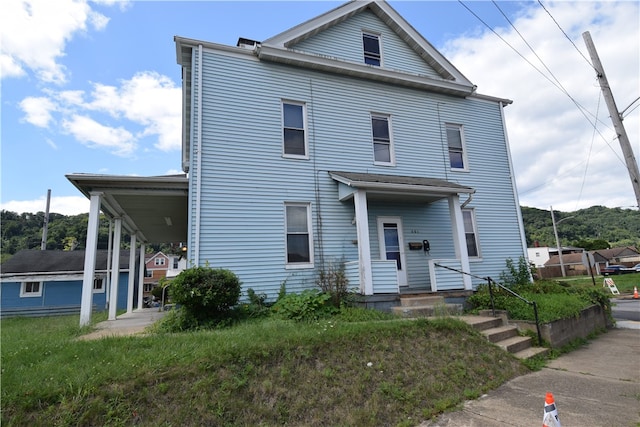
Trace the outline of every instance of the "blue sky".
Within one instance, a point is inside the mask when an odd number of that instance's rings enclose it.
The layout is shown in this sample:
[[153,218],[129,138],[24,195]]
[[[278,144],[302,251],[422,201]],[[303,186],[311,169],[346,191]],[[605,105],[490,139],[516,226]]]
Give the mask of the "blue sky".
[[[5,0],[0,18],[1,126],[1,208],[17,212],[44,212],[47,189],[52,191],[51,211],[68,215],[88,212],[88,201],[64,178],[67,173],[92,173],[147,176],[180,173],[181,71],[176,62],[175,35],[235,46],[239,36],[261,41],[338,6],[343,2],[277,2],[159,1]],[[389,1],[394,8],[478,87],[478,92],[515,101],[505,111],[513,163],[521,205],[570,211],[595,205],[630,208],[637,204],[618,144],[581,34],[589,30],[600,56],[620,110],[632,105],[625,113],[625,126],[638,160],[640,125],[640,64],[640,9],[638,1],[598,2],[540,2],[429,1]]]

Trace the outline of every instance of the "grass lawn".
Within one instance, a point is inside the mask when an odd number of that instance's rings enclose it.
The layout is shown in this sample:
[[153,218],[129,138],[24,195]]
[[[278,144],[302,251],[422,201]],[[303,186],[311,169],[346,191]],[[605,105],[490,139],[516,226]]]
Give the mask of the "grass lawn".
[[3,426],[105,425],[182,426],[288,425],[297,426],[412,426],[454,407],[528,371],[521,362],[492,344],[464,323],[451,319],[348,322],[334,319],[308,323],[269,319],[250,321],[226,329],[176,334],[152,334],[142,337],[114,337],[93,341],[77,341],[77,337],[88,330],[79,330],[79,316],[5,319],[1,321],[2,365],[1,409]]
[[[634,286],[636,286],[640,289],[640,273],[607,276],[613,280],[621,294],[633,294]],[[590,276],[575,276],[577,277],[556,278],[555,280],[568,283],[572,286],[589,287],[593,287],[595,282],[595,286],[599,287],[603,287],[605,276],[594,276],[593,280]]]

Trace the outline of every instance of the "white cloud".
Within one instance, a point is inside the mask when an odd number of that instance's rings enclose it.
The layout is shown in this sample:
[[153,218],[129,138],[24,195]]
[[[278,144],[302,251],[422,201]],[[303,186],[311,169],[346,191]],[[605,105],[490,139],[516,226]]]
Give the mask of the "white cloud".
[[[86,197],[80,196],[64,196],[62,197],[51,197],[49,212],[65,215],[76,215],[89,212],[90,201]],[[0,209],[18,213],[30,213],[45,212],[46,208],[46,196],[35,200],[19,201],[9,201],[0,205]]]
[[[595,205],[631,207],[636,204],[631,184],[611,122],[593,69],[584,57],[590,59],[581,33],[590,31],[620,110],[638,97],[640,61],[639,7],[637,2],[553,2],[544,5],[569,36],[576,47],[572,45],[544,9],[535,3],[513,23],[560,83],[573,98],[588,111],[586,118],[569,98],[487,29],[484,35],[458,38],[449,42],[442,51],[478,88],[479,93],[512,99],[514,103],[504,109],[521,205],[543,208],[553,205],[554,209],[569,211]],[[551,75],[506,21],[505,28],[495,30],[552,81]],[[624,120],[633,148],[638,149],[640,113],[637,109]],[[600,122],[597,129],[602,135],[595,133],[592,124],[597,111]]]
[[0,16],[0,38],[2,42],[2,51],[0,55],[0,64],[2,64],[2,78],[24,76],[26,68],[35,73],[39,80],[52,83],[64,83],[66,79],[66,69],[57,61],[63,56],[67,42],[77,33],[87,31],[88,23],[96,30],[104,29],[109,19],[92,9],[86,0],[4,0]]
[[76,139],[90,147],[106,148],[114,154],[123,157],[129,156],[135,151],[136,145],[136,138],[128,131],[122,127],[116,128],[103,125],[94,120],[89,117],[78,115],[73,115],[69,118],[64,120],[62,124],[64,130],[73,135]]
[[25,113],[24,120],[38,127],[47,128],[53,119],[52,112],[56,110],[56,104],[50,99],[46,97],[27,97],[20,102],[20,106]]

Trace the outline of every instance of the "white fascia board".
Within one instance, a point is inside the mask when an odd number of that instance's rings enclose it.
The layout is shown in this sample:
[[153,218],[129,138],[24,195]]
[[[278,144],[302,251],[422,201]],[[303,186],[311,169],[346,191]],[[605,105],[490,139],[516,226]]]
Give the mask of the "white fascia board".
[[362,78],[437,92],[466,97],[474,92],[475,86],[462,84],[447,80],[436,80],[428,77],[351,62],[329,57],[314,55],[262,45],[257,50],[259,59],[269,61],[276,62],[354,77]]

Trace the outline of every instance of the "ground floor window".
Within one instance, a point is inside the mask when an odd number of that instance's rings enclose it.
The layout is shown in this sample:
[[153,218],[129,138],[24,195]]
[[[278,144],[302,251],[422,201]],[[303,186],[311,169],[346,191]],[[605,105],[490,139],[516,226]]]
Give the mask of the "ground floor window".
[[145,292],[150,292],[155,288],[155,284],[151,283],[145,283],[143,286],[144,293]]
[[38,297],[42,295],[42,282],[31,281],[29,282],[22,282],[20,297]]
[[468,254],[469,257],[480,257],[476,229],[475,214],[473,209],[462,209],[465,236]]
[[311,265],[313,257],[312,251],[311,214],[311,209],[310,204],[302,203],[286,203],[285,207],[286,245],[286,261],[288,267],[304,266],[305,267]]
[[100,293],[104,292],[104,279],[102,278],[95,278],[93,284],[93,292],[96,293]]

